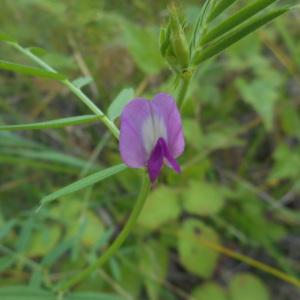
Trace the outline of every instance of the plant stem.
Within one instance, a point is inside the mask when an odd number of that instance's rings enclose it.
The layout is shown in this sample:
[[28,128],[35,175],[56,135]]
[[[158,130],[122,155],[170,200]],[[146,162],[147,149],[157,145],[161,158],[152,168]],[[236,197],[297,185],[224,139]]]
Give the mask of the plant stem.
[[97,259],[94,263],[78,274],[71,278],[67,281],[59,286],[58,285],[58,290],[63,292],[69,290],[69,289],[83,280],[96,270],[107,262],[114,254],[120,247],[126,239],[132,230],[138,218],[146,200],[150,190],[150,182],[145,171],[143,178],[142,186],[139,193],[136,203],[128,220],[121,232],[109,247],[104,253],[104,254]]
[[[77,87],[69,80],[68,79],[64,79],[59,81],[62,83],[66,86],[92,111],[98,116],[102,119],[101,120],[117,139],[119,138],[119,130],[116,126],[88,97]],[[12,42],[9,42],[9,44],[29,58],[36,63],[46,70],[51,72],[55,72],[56,74],[56,70],[50,66],[45,62],[41,59],[35,55],[29,50],[16,43]]]
[[182,78],[180,85],[178,94],[177,99],[178,106],[180,110],[182,110],[185,100],[189,86],[191,79],[192,76],[190,76],[186,78]]

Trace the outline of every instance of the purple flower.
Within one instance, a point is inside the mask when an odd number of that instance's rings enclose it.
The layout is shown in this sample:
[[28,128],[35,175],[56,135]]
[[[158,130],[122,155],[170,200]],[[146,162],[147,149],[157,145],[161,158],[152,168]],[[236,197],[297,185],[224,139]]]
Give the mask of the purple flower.
[[179,173],[181,168],[175,159],[183,152],[185,144],[182,129],[181,118],[173,97],[167,94],[161,93],[155,96],[152,101],[140,98],[134,99],[125,106],[121,116],[120,141],[119,147],[122,159],[129,167],[136,168],[147,167],[149,175],[151,181],[154,182],[159,175],[163,165],[165,163]]

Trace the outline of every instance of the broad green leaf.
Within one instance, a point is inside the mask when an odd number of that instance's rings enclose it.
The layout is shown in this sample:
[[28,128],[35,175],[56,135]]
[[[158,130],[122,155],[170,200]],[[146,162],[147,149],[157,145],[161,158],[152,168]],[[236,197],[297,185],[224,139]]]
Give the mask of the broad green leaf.
[[138,223],[143,226],[151,230],[155,230],[164,224],[171,221],[176,220],[179,215],[180,211],[180,206],[179,206],[177,193],[171,188],[165,186],[161,186],[150,193],[145,204],[141,213],[138,219]]
[[224,203],[224,199],[222,194],[222,190],[218,186],[205,182],[191,181],[188,187],[183,190],[182,194],[183,202],[183,206],[188,213],[196,214],[201,216],[205,216],[217,214],[222,208]]
[[250,82],[239,78],[236,82],[238,88],[244,101],[252,106],[262,119],[267,130],[271,130],[273,126],[274,110],[276,103],[280,98],[280,87],[277,79],[274,73],[269,72],[269,77],[256,79],[254,81]]
[[214,271],[218,260],[219,254],[211,250],[206,244],[212,243],[217,244],[219,243],[219,239],[218,235],[214,230],[214,229],[197,220],[189,219],[183,223],[179,232],[178,239],[178,244],[179,258],[181,263],[188,271],[197,275],[202,278],[210,278]]
[[224,37],[216,41],[213,45],[209,46],[203,50],[201,48],[195,55],[193,59],[193,65],[197,65],[214,56],[240,40],[241,39],[258,29],[260,27],[266,24],[277,17],[288,11],[289,10],[285,8],[274,10],[266,14],[264,14],[254,18],[237,28],[234,32],[226,34]]
[[282,107],[280,111],[280,115],[279,115],[281,123],[282,128],[287,135],[300,138],[300,129],[299,131],[300,125],[300,115],[299,111],[296,110],[291,102],[286,101],[283,103],[281,103]]
[[[96,240],[99,240],[104,233],[104,226],[99,217],[92,212],[88,211],[82,216],[82,204],[78,202],[78,207],[79,209],[77,213],[74,212],[70,218],[70,220],[74,220],[80,219],[80,222],[74,223],[74,221],[69,223],[67,229],[67,236],[73,237],[77,235],[79,239],[85,246],[89,247],[93,246]],[[70,200],[70,202],[75,200]]]
[[56,80],[63,80],[67,77],[59,73],[51,72],[38,68],[20,64],[18,64],[2,60],[0,60],[0,69],[1,69],[14,72],[43,78],[55,79]]
[[190,300],[228,300],[226,293],[223,287],[222,287],[218,284],[214,282],[206,282],[193,290]]
[[58,190],[51,194],[45,197],[41,200],[41,205],[43,205],[50,202],[55,200],[61,197],[77,191],[92,185],[126,169],[128,167],[124,164],[120,164],[115,166],[114,166],[98,172],[79,180],[63,188]]
[[76,79],[72,82],[72,83],[78,88],[80,89],[94,81],[92,77],[80,77]]
[[157,73],[163,69],[165,65],[163,58],[161,56],[158,43],[159,37],[159,33],[152,28],[142,27],[128,22],[124,22],[123,25],[125,43],[128,49],[135,61],[139,68],[147,74],[153,74]]
[[203,134],[199,125],[195,119],[189,118],[185,118],[183,121],[184,135],[188,144],[189,144],[193,147],[198,150],[202,149],[203,141]]
[[7,131],[26,130],[35,130],[44,129],[55,128],[59,128],[78,125],[91,123],[99,121],[99,117],[94,115],[84,115],[82,116],[78,116],[47,121],[35,123],[28,124],[12,125],[0,125],[0,131]]
[[112,120],[114,120],[118,118],[121,114],[125,105],[134,98],[134,90],[131,88],[126,88],[128,89],[123,89],[113,101],[110,105],[108,109],[108,117]]
[[209,130],[205,136],[203,138],[203,145],[205,149],[209,149],[210,151],[220,149],[224,149],[235,146],[235,147],[243,145],[243,140],[239,138],[240,130],[241,129],[237,126],[232,125],[228,124],[228,126],[224,125],[220,128],[216,128]]
[[73,293],[66,297],[64,300],[124,300],[124,298],[120,296],[106,293],[102,293],[86,292],[76,292],[78,293]]
[[267,288],[264,284],[259,278],[255,276],[250,273],[240,273],[235,276],[230,282],[229,289],[230,298],[233,300],[269,300],[270,298]]
[[26,252],[27,256],[32,257],[40,257],[45,255],[52,250],[58,241],[60,237],[61,233],[61,229],[59,225],[45,226],[41,225],[43,226],[39,226],[38,231],[36,231],[32,234],[30,244],[27,251]]
[[278,145],[273,155],[273,157],[275,161],[275,163],[272,170],[270,175],[270,179],[274,180],[275,178],[276,180],[283,179],[295,179],[299,178],[300,174],[300,148],[299,146],[294,148],[294,149],[289,148],[286,144],[282,144]]
[[58,297],[54,294],[40,289],[37,289],[25,286],[11,286],[7,287],[0,287],[0,299],[3,300],[52,300],[56,300],[57,298]]
[[[205,34],[201,40],[200,44],[203,45],[215,39],[228,32],[235,27],[243,23],[248,19],[261,11],[265,8],[270,5],[277,0],[259,0],[257,1],[249,4],[249,5],[242,9],[232,16],[228,18],[220,24],[211,30],[206,34]],[[228,5],[228,6],[234,1],[223,1],[223,5]],[[218,4],[222,6],[222,3]]]
[[135,299],[139,299],[139,297],[142,287],[143,289],[143,284],[142,279],[139,272],[136,271],[136,266],[135,262],[132,261],[127,258],[127,255],[122,258],[124,259],[121,268],[122,266],[121,273],[121,279],[119,282],[120,286],[124,288],[127,292],[129,294],[132,296],[132,300]]
[[237,1],[235,0],[220,0],[215,6],[211,12],[208,17],[208,23],[217,17],[230,6],[235,2]]

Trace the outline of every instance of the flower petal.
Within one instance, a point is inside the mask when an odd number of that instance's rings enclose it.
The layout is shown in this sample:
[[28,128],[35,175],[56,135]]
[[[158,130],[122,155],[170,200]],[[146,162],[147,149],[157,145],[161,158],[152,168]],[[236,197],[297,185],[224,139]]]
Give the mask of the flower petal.
[[152,183],[156,180],[160,173],[161,169],[163,165],[164,151],[164,146],[162,142],[164,138],[160,138],[157,142],[152,152],[149,160],[147,165],[148,171],[149,176]]
[[156,95],[153,99],[153,104],[160,113],[164,121],[167,131],[167,145],[171,156],[175,158],[179,156],[184,150],[185,145],[182,127],[181,119],[180,114],[177,108],[176,103],[173,97],[165,93],[161,93]]
[[150,103],[148,100],[137,98],[128,103],[125,107],[121,115],[120,136],[119,148],[121,155],[122,159],[129,167],[136,168],[144,167],[146,164],[149,157],[147,153],[145,148],[142,130],[144,122],[151,116],[151,108]]
[[161,146],[162,144],[164,158],[166,159],[167,165],[175,170],[175,172],[180,173],[181,171],[180,165],[179,165],[175,159],[170,153],[167,145],[164,139],[162,137],[160,140]]

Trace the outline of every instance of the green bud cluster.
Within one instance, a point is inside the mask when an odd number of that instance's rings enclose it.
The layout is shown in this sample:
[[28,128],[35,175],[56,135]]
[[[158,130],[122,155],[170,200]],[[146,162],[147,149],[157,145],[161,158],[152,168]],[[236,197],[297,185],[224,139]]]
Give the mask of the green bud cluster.
[[186,36],[184,31],[182,22],[181,22],[175,7],[170,8],[170,15],[168,23],[166,27],[162,27],[160,34],[160,50],[162,55],[166,60],[173,71],[178,74],[182,74],[188,69],[190,61],[190,57],[189,48]]

